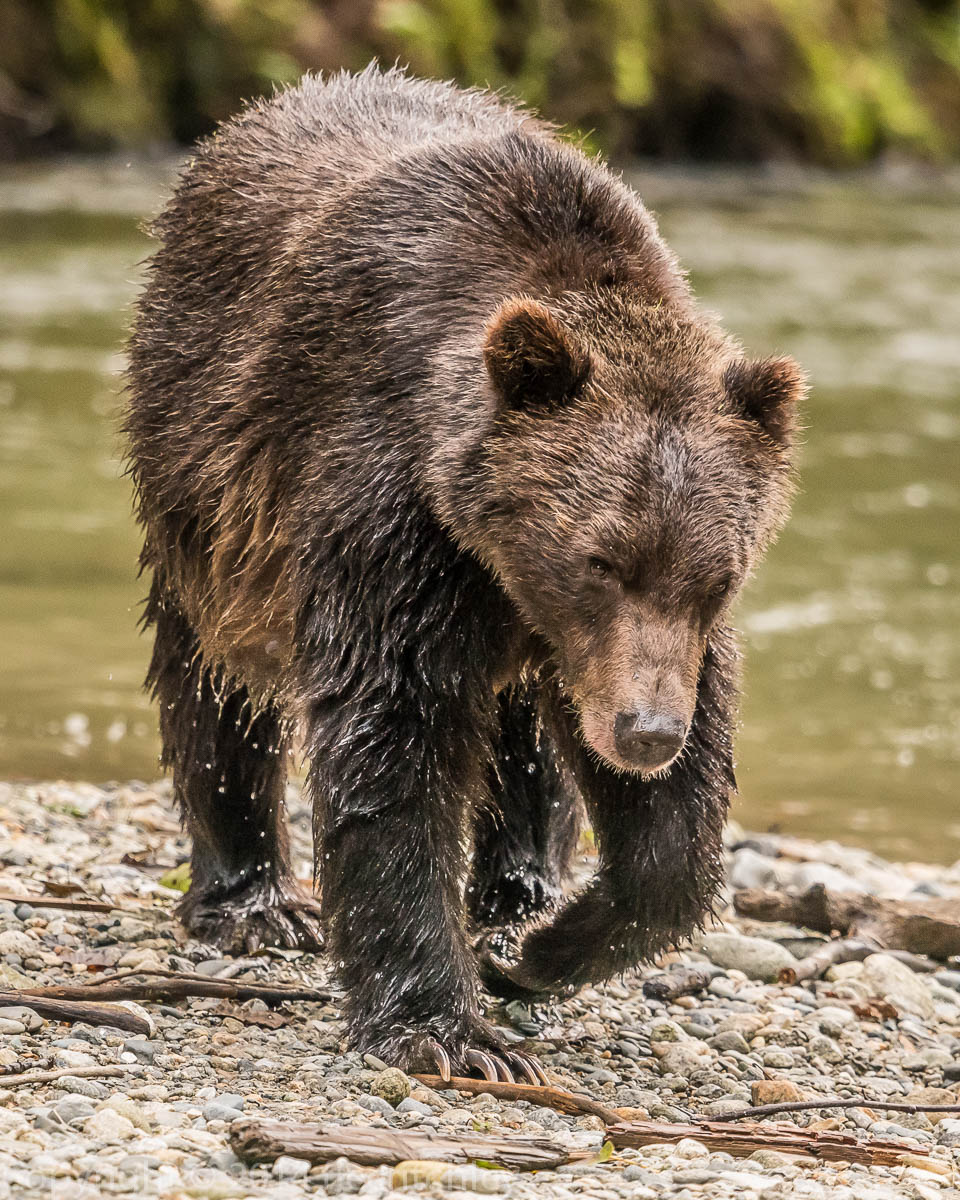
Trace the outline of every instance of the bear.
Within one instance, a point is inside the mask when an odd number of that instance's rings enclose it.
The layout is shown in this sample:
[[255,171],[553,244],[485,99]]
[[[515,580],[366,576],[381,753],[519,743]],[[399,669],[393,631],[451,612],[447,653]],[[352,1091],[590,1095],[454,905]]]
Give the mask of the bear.
[[[738,684],[730,605],[788,514],[803,371],[790,358],[753,359],[703,310],[642,201],[611,171],[522,107],[500,97],[373,66],[360,73],[313,77],[245,109],[198,147],[152,231],[157,240],[130,336],[126,433],[150,588],[143,619],[155,636],[147,682],[159,704],[163,754],[192,843],[192,880],[178,913],[191,935],[241,953],[268,944],[328,950],[341,978],[348,1043],[402,1068],[543,1080],[535,1059],[508,1044],[480,1008],[481,987],[502,998],[558,995],[635,967],[690,934],[709,915],[722,881],[721,832],[734,780],[732,736]],[[294,882],[281,818],[288,757],[303,752],[315,839],[316,895]],[[571,895],[567,873],[583,819],[593,827],[599,854],[594,877]]]

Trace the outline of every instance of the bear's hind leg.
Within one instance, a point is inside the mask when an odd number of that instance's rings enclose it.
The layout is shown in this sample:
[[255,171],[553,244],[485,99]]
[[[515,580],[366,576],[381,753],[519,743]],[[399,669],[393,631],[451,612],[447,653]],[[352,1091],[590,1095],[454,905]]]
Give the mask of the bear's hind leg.
[[244,687],[219,693],[216,676],[204,665],[194,633],[172,597],[164,596],[155,581],[148,603],[146,621],[155,626],[155,645],[147,681],[159,700],[164,765],[173,769],[174,792],[192,840],[191,885],[177,912],[190,934],[232,953],[249,953],[267,944],[316,950],[323,948],[318,903],[299,888],[292,875],[282,814],[286,772],[286,746],[278,714],[271,706],[254,712]]
[[468,891],[468,909],[476,929],[486,932],[514,930],[531,918],[554,911],[562,900],[563,888],[580,829],[580,804],[572,783],[561,770],[553,744],[540,724],[536,690],[519,684],[502,693],[498,702],[499,728],[495,736],[494,762],[490,772],[491,805],[484,805],[476,814],[472,878]]

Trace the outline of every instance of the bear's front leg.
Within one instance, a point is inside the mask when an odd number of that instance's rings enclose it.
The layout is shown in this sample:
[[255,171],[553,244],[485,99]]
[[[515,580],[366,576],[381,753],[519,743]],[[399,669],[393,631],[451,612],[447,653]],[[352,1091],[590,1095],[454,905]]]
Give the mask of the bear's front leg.
[[482,979],[489,991],[507,998],[534,998],[601,981],[646,961],[690,935],[710,912],[722,882],[722,830],[734,781],[731,733],[736,696],[736,651],[731,634],[717,629],[707,647],[701,668],[696,709],[687,742],[680,756],[663,775],[648,778],[612,769],[587,750],[569,715],[569,706],[557,703],[553,719],[565,753],[577,777],[597,839],[601,859],[595,877],[550,921],[533,927],[522,940],[514,963],[503,962],[483,941],[477,947]]
[[458,612],[457,595],[447,588],[441,598],[396,607],[393,613],[418,619],[415,645],[400,621],[368,620],[362,605],[351,606],[351,627],[330,635],[330,606],[318,611],[311,670],[313,698],[305,706],[318,875],[327,943],[346,991],[345,1012],[350,1045],[405,1070],[439,1070],[441,1075],[477,1072],[491,1079],[540,1078],[531,1060],[508,1049],[498,1031],[480,1015],[475,958],[468,942],[464,898],[466,848],[474,806],[486,786],[494,697],[482,671],[490,649],[482,643],[482,624]]

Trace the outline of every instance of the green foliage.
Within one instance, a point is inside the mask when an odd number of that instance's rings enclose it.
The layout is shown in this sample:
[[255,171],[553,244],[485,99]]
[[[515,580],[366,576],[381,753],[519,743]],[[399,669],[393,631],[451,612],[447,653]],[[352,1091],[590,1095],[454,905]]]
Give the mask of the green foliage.
[[185,893],[189,890],[191,879],[191,865],[189,861],[185,861],[170,869],[160,877],[159,882],[162,886]]
[[171,139],[190,141],[236,108],[241,99],[294,79],[302,70],[360,66],[371,56],[407,62],[419,73],[504,89],[611,152],[719,159],[791,156],[838,164],[862,162],[889,151],[941,158],[960,154],[960,0],[353,0],[83,0],[6,0],[0,11],[0,152],[19,129],[20,141],[51,132],[74,144],[139,146]]

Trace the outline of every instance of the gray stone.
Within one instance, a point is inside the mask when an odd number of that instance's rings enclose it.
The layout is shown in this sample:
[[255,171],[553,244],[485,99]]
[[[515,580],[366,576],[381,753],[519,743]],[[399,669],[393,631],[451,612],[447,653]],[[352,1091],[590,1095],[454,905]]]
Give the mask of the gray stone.
[[396,1111],[400,1113],[415,1113],[426,1116],[433,1115],[433,1110],[426,1104],[408,1096],[397,1105]]
[[724,1098],[712,1102],[706,1105],[703,1110],[704,1115],[708,1117],[716,1117],[725,1116],[745,1111],[751,1107],[750,1103],[730,1098]]
[[863,969],[860,979],[865,982],[874,994],[886,1000],[902,1013],[909,1013],[927,1020],[935,1018],[935,1009],[930,992],[920,976],[916,975],[904,964],[887,954],[875,954],[867,957],[863,963]]
[[0,1019],[16,1022],[23,1026],[26,1030],[33,1031],[41,1028],[45,1023],[44,1019],[31,1009],[21,1005],[9,1006],[0,1008]]
[[211,1154],[208,1159],[209,1164],[213,1167],[222,1170],[236,1170],[242,1167],[242,1162],[234,1152],[228,1147],[216,1151]]
[[108,1088],[92,1079],[73,1076],[65,1076],[53,1082],[53,1087],[59,1090],[84,1096],[93,1099],[106,1099],[110,1093]]
[[[713,963],[727,970],[735,969],[743,972],[749,978],[775,983],[784,969],[795,967],[796,961],[788,951],[775,942],[760,938],[748,937],[728,932],[707,933],[703,938],[702,950]],[[711,989],[719,980],[711,982]]]
[[750,1050],[749,1045],[741,1033],[735,1030],[726,1030],[708,1039],[708,1044],[719,1052],[736,1051],[742,1054],[748,1054]]
[[953,1061],[953,1057],[950,1052],[940,1047],[932,1046],[926,1048],[904,1057],[901,1064],[905,1071],[918,1072],[931,1068],[947,1068]]
[[937,1141],[942,1145],[953,1148],[960,1148],[960,1119],[943,1119],[936,1126]]
[[361,1095],[356,1100],[357,1104],[369,1111],[387,1116],[392,1116],[394,1112],[393,1106],[381,1097],[373,1095]]
[[155,1043],[143,1038],[136,1037],[127,1039],[123,1044],[123,1050],[134,1055],[140,1062],[152,1063],[156,1054],[162,1048]]
[[776,887],[779,883],[776,860],[760,853],[749,847],[745,847],[735,852],[729,874],[729,883],[733,890]]
[[822,1035],[811,1039],[808,1045],[809,1055],[821,1058],[827,1062],[835,1063],[843,1061],[844,1055],[840,1048],[831,1038]]
[[217,1120],[229,1123],[235,1121],[242,1115],[239,1110],[218,1100],[211,1102],[204,1106],[202,1113],[205,1121],[213,1121]]
[[67,1124],[77,1121],[82,1121],[94,1114],[94,1107],[86,1097],[71,1094],[56,1104],[52,1110],[60,1120]]

